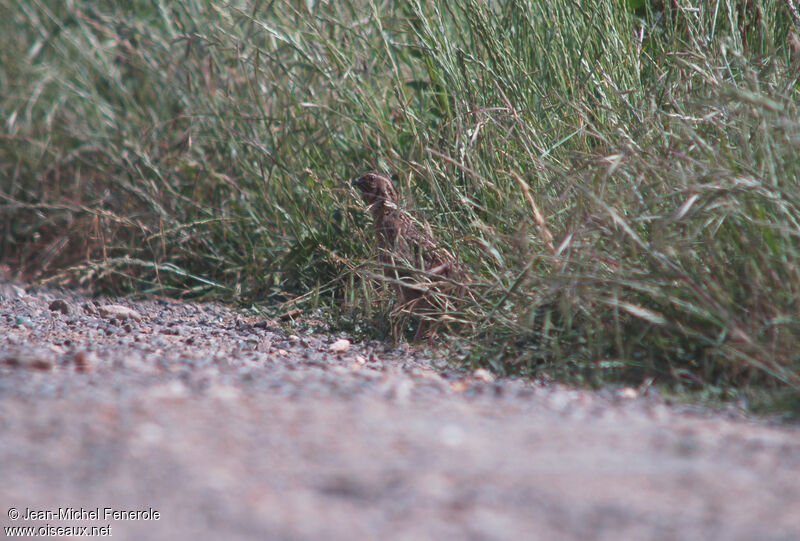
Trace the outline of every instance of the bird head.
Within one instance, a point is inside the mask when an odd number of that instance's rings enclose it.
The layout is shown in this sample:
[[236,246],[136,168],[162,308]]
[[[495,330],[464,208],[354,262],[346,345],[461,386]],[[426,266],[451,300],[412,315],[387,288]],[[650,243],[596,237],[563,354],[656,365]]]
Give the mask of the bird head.
[[360,190],[366,203],[371,206],[380,206],[387,202],[395,205],[398,201],[398,193],[391,180],[386,176],[375,171],[371,171],[363,174],[351,183]]

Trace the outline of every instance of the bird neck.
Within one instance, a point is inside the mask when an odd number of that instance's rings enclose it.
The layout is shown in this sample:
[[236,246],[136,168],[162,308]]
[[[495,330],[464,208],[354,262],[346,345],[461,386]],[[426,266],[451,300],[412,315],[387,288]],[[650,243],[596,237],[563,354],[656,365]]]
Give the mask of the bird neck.
[[397,206],[393,203],[385,199],[381,198],[371,205],[371,212],[375,220],[383,217],[390,213],[391,210],[397,209]]

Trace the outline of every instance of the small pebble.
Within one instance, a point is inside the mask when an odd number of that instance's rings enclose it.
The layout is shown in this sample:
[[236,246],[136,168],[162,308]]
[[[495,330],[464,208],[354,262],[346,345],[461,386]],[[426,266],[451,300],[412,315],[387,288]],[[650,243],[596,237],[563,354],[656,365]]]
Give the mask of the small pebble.
[[70,314],[70,309],[66,302],[62,299],[57,299],[52,301],[49,305],[49,310],[56,312],[60,312],[65,315]]
[[487,383],[493,383],[496,379],[492,373],[487,370],[483,368],[479,368],[474,371],[473,374],[474,377],[483,381]]
[[22,316],[18,315],[15,319],[15,325],[19,327],[25,326],[24,327],[32,328],[33,327],[33,323],[31,319],[25,316]]
[[339,354],[347,352],[350,346],[350,341],[346,339],[339,339],[329,346],[329,350],[333,353]]
[[137,321],[141,321],[142,317],[136,310],[120,305],[105,305],[98,308],[99,315],[112,319],[124,320],[129,319]]
[[74,356],[75,370],[79,372],[83,372],[85,373],[93,371],[98,361],[98,358],[94,352],[84,350],[77,352]]

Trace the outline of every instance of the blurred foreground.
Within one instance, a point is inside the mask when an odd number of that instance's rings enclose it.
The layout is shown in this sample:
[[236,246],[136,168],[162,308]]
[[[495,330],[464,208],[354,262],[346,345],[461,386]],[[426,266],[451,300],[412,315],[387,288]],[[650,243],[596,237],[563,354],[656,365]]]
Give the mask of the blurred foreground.
[[[331,348],[337,338],[321,332],[290,336],[276,322],[236,313],[215,305],[165,301],[91,300],[67,291],[33,290],[0,284],[0,485],[1,526],[108,526],[115,539],[564,539],[665,540],[669,539],[792,540],[800,538],[800,486],[800,433],[796,427],[751,420],[739,414],[678,407],[631,389],[596,393],[517,379],[494,380],[483,370],[469,376],[443,368],[444,361],[419,351],[393,349],[377,342]],[[10,520],[9,508],[25,511],[71,508],[158,511],[159,520]]]

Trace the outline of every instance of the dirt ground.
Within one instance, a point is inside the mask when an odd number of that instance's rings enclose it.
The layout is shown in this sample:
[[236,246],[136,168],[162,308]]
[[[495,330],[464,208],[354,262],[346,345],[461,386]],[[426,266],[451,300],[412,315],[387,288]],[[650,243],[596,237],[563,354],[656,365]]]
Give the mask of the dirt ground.
[[[594,392],[517,379],[494,380],[489,373],[462,374],[446,368],[447,361],[409,347],[396,349],[382,343],[345,343],[325,331],[297,336],[283,331],[277,323],[212,304],[189,304],[166,300],[91,299],[75,292],[30,288],[0,282],[0,527],[32,527],[37,534],[59,534],[58,527],[94,526],[118,539],[434,540],[800,540],[800,428],[736,413],[670,404],[652,393],[642,396],[631,389]],[[144,513],[106,516],[106,510]]]

